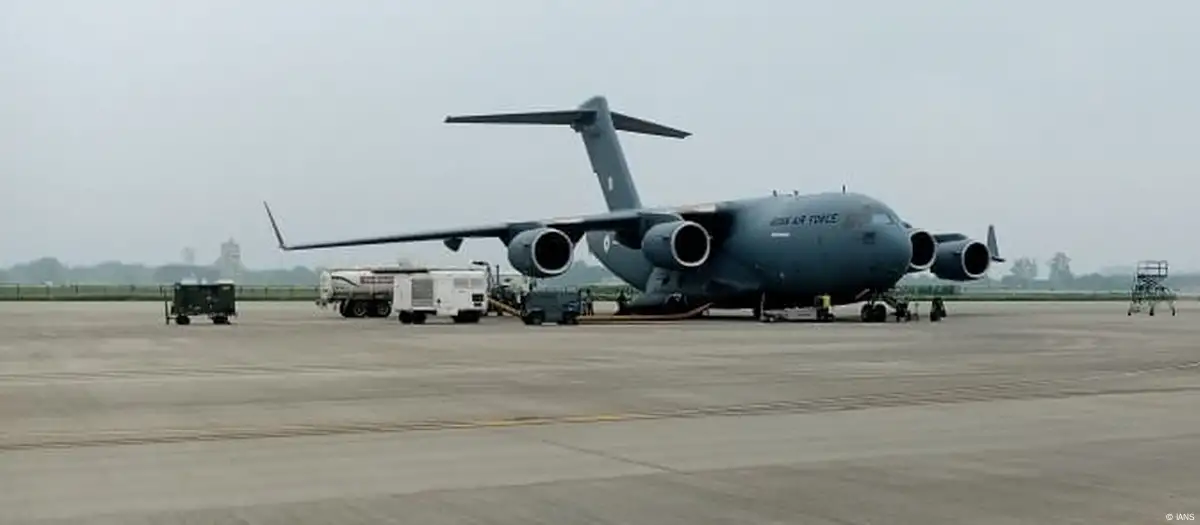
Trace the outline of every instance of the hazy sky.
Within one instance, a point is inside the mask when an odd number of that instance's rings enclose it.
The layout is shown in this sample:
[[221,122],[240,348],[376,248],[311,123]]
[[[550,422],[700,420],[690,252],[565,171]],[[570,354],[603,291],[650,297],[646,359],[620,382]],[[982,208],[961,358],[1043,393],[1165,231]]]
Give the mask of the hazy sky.
[[270,201],[288,238],[299,242],[604,210],[603,200],[579,139],[566,128],[461,126],[440,123],[446,114],[572,107],[593,94],[607,94],[613,109],[695,132],[687,140],[621,135],[629,161],[646,204],[676,204],[762,195],[775,190],[827,191],[848,188],[882,198],[916,226],[982,236],[994,221],[1004,254],[1047,257],[1058,249],[1073,255],[1077,271],[1149,257],[1171,258],[1176,267],[1200,268],[1194,213],[1200,181],[1200,69],[1200,4],[1194,1],[798,1],[504,1],[104,1],[5,0],[0,12],[0,266],[51,254],[73,265],[114,259],[151,263],[175,262],[184,246],[194,246],[201,260],[215,259],[220,241],[234,237],[249,267],[389,262],[401,254],[429,261],[504,260],[499,240],[468,241],[459,256],[434,243],[287,253],[278,252],[260,203]]

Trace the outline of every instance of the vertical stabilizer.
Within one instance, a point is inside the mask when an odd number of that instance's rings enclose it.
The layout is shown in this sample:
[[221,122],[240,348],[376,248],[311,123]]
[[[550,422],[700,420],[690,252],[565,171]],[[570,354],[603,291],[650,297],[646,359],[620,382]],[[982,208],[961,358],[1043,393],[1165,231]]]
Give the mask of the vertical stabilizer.
[[1003,263],[1006,260],[1001,256],[996,236],[994,225],[989,225],[987,233],[986,245],[991,255],[991,261]]
[[590,123],[578,123],[571,126],[581,135],[593,170],[598,179],[609,210],[641,208],[641,201],[617,135],[612,115],[604,97],[594,97],[582,104],[580,108],[595,111],[595,116]]
[[611,111],[604,96],[597,96],[587,100],[574,110],[446,117],[446,123],[476,123],[568,125],[581,135],[593,170],[596,175],[609,210],[641,208],[642,204],[616,133],[617,130],[683,139],[691,134],[686,132]]

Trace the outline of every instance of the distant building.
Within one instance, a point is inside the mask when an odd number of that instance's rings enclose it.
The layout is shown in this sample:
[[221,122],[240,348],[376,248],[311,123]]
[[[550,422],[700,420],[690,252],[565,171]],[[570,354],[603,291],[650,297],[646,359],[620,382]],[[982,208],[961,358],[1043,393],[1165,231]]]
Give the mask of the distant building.
[[191,266],[195,266],[196,254],[194,249],[190,247],[185,247],[181,253],[181,260],[184,265]]
[[240,247],[232,238],[220,245],[220,255],[214,264],[222,279],[230,279],[239,282],[244,270],[242,263]]

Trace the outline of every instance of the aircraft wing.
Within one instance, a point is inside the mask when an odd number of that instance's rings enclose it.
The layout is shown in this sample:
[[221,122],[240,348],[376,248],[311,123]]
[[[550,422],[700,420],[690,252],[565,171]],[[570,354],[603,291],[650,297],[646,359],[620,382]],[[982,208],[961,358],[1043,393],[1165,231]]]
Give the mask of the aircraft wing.
[[293,244],[286,243],[268,204],[264,201],[264,206],[280,249],[287,251],[441,240],[449,249],[457,251],[465,238],[498,238],[507,244],[512,237],[525,230],[541,227],[552,227],[563,231],[576,242],[585,232],[599,230],[620,230],[640,226],[644,220],[653,220],[665,216],[675,216],[709,225],[724,217],[727,210],[719,204],[710,204],[664,208],[650,208],[613,211],[599,214],[563,217],[536,221],[504,222],[485,225],[412,232],[339,240]]

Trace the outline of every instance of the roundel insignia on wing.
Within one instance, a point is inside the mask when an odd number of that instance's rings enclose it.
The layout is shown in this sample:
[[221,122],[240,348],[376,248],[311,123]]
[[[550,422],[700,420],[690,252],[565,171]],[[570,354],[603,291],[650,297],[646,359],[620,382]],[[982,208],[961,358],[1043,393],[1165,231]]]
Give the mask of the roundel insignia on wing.
[[610,250],[612,242],[612,238],[611,234],[606,234],[603,240],[603,249],[606,253]]

